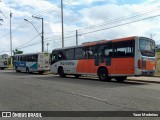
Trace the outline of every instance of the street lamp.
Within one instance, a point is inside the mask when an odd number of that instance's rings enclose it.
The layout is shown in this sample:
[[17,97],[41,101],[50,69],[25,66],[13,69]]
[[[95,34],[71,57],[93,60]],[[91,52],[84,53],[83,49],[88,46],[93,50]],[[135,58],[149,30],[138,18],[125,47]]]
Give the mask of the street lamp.
[[49,43],[47,43],[47,53],[48,51],[48,47]]
[[40,36],[41,36],[41,35],[37,29],[32,22],[26,19],[23,19],[26,21],[30,23],[31,25],[32,23],[32,25]]
[[31,25],[32,23],[32,25],[40,36],[42,40],[42,53],[44,50],[44,46],[43,43],[44,45],[44,41],[43,38],[44,40],[43,33],[43,29],[42,32],[42,36],[40,33],[37,29],[32,22],[26,19],[23,19],[26,21],[30,23]]
[[12,52],[13,54],[12,47],[12,24],[11,26],[12,20],[12,16],[13,12],[12,14],[10,10],[10,46],[11,58],[11,67],[12,65]]
[[42,53],[44,50],[44,25],[43,18],[42,18],[35,16],[32,15],[33,18],[40,19],[42,24],[42,37],[41,35],[42,39]]

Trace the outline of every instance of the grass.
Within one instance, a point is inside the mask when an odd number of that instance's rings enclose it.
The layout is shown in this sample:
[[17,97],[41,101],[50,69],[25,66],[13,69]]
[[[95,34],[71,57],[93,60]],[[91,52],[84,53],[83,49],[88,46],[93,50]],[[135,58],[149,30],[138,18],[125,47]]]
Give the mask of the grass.
[[156,76],[160,76],[160,52],[158,52],[156,53],[157,61],[157,67],[156,65],[157,71]]

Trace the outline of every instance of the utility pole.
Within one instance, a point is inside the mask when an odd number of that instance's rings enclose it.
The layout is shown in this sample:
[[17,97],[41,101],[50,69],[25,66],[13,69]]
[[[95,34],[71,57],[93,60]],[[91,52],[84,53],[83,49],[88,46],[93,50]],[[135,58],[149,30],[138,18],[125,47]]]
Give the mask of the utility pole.
[[10,47],[11,57],[12,55],[12,27],[11,23],[12,21],[11,22],[12,14],[10,10]]
[[76,30],[76,47],[78,44],[78,30]]
[[44,52],[44,28],[43,17],[42,20],[42,52]]
[[11,20],[13,12],[12,14],[10,10],[10,50],[11,54],[10,52],[11,56],[11,67],[12,65],[12,27],[11,23],[12,21]]
[[64,46],[64,32],[63,19],[63,0],[61,0],[61,15],[62,27],[62,49]]
[[41,35],[42,43],[42,52],[44,52],[44,25],[43,18],[42,18],[35,16],[32,15],[33,18],[39,19],[43,20],[41,21],[42,25],[42,37]]

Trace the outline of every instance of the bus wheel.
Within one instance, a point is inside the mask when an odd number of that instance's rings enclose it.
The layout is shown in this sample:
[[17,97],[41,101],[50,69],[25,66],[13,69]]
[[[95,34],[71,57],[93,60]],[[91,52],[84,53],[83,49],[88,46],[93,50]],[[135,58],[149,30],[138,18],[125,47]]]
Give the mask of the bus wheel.
[[26,68],[26,73],[29,74],[30,74],[29,68]]
[[75,76],[74,74],[75,78],[79,78],[81,75],[76,74]]
[[16,72],[19,72],[17,66],[15,68]]
[[66,77],[66,74],[65,76],[64,71],[62,67],[61,67],[58,69],[58,73],[60,77]]
[[98,72],[98,76],[100,80],[105,81],[111,81],[111,79],[112,78],[108,77],[108,72],[106,68],[100,68]]
[[39,74],[43,74],[44,72],[45,71],[40,71]]
[[118,77],[114,78],[118,81],[116,82],[125,82],[123,81],[127,79],[127,76],[122,76],[124,77]]
[[4,68],[1,68],[1,70],[4,70]]

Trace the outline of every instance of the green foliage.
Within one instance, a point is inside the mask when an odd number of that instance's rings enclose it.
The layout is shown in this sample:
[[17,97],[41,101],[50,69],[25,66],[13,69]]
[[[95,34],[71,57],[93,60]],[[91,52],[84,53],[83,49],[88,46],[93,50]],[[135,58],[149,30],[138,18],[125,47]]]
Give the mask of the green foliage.
[[14,55],[19,54],[23,54],[23,51],[16,49],[14,50],[13,51]]
[[157,49],[156,52],[160,52],[160,49]]
[[11,62],[11,57],[9,57],[8,59],[8,63],[10,66]]
[[157,62],[157,67],[156,65],[157,71],[156,76],[160,76],[160,52],[156,52]]

